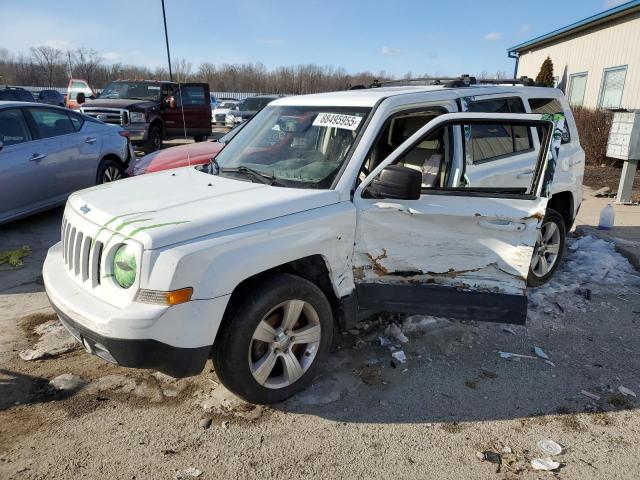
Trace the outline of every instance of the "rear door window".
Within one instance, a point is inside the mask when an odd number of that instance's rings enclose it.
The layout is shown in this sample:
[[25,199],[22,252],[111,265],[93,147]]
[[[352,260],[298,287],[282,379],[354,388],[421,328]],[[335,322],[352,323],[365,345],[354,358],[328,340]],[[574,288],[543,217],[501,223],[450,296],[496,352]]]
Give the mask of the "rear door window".
[[10,109],[0,110],[0,139],[5,147],[25,142],[31,140],[30,133],[26,123],[26,120],[21,109],[15,108],[17,109]]
[[[474,164],[501,158],[508,154],[530,151],[533,147],[529,127],[514,125],[495,125],[470,125],[465,133],[468,140],[467,145],[471,151],[467,152]],[[479,113],[526,113],[522,100],[517,97],[510,97],[475,101],[469,102],[468,111]]]
[[75,133],[75,128],[66,112],[62,110],[41,108],[31,108],[27,111],[31,114],[40,138],[49,138],[68,134]]

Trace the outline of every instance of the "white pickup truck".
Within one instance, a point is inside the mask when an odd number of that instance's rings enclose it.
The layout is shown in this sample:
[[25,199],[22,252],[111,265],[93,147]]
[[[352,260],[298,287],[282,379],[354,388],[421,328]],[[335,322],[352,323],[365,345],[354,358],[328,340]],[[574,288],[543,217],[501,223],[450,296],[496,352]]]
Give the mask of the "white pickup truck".
[[362,312],[397,311],[494,322],[525,323],[528,285],[538,285],[550,278],[561,259],[566,232],[571,226],[581,202],[584,157],[570,110],[560,90],[506,85],[453,85],[385,87],[284,98],[274,101],[246,125],[209,166],[183,168],[127,179],[77,192],[67,200],[59,243],[50,248],[43,269],[46,291],[62,322],[89,352],[124,366],[156,369],[177,377],[199,374],[210,357],[221,381],[233,392],[254,403],[278,402],[306,387],[329,348],[334,330],[350,328]]

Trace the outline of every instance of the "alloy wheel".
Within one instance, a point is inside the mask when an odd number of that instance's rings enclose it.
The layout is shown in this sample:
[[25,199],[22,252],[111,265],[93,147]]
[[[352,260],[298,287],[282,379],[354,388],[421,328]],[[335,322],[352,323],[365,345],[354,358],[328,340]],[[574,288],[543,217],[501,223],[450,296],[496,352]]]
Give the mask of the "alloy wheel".
[[302,300],[289,300],[276,306],[265,315],[258,324],[252,336],[249,348],[248,357],[251,372],[256,382],[267,388],[276,389],[287,387],[300,379],[313,363],[319,348],[322,334],[320,320],[316,311],[312,305]]
[[550,221],[544,223],[539,231],[531,262],[531,271],[538,277],[542,277],[552,270],[559,258],[561,239],[561,232],[556,223]]
[[103,183],[106,183],[118,180],[122,178],[122,174],[120,170],[117,166],[113,165],[109,165],[104,171],[103,176]]

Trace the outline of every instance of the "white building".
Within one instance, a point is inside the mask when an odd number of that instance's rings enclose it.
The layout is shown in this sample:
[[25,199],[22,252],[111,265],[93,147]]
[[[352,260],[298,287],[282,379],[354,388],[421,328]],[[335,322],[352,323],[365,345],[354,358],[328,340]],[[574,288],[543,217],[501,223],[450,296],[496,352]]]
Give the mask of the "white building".
[[509,57],[516,59],[516,78],[521,76],[536,77],[544,60],[550,56],[554,67],[554,78],[558,86],[565,91],[571,105],[593,108],[628,109],[640,109],[640,0],[634,0],[510,48],[508,52]]

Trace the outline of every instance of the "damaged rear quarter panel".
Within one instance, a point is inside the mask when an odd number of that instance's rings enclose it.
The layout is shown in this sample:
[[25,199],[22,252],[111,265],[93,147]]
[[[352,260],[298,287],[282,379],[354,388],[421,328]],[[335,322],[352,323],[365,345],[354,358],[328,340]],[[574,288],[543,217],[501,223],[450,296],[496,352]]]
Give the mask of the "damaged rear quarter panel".
[[[524,294],[530,261],[537,234],[546,206],[546,199],[530,200],[485,198],[480,203],[472,197],[432,195],[417,201],[373,201],[359,213],[354,260],[354,276],[357,283],[384,283],[388,284],[431,283],[454,286],[465,290],[480,290],[514,294]],[[523,231],[509,230],[514,225]],[[505,230],[500,230],[502,222],[506,225]]]

